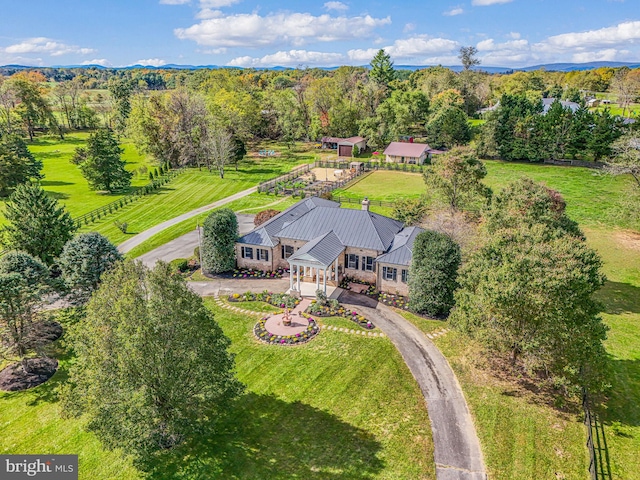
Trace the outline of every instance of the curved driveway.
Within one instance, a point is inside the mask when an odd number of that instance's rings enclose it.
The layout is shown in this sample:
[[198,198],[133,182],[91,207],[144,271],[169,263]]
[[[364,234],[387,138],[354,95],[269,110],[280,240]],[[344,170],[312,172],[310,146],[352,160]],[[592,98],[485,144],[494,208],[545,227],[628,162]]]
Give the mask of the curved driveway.
[[434,446],[434,458],[436,465],[436,479],[441,480],[486,480],[486,474],[479,441],[464,397],[454,373],[445,358],[434,344],[415,326],[385,306],[365,296],[345,291],[339,299],[341,303],[361,311],[388,336],[398,349],[419,385],[427,403],[427,408],[432,427]]

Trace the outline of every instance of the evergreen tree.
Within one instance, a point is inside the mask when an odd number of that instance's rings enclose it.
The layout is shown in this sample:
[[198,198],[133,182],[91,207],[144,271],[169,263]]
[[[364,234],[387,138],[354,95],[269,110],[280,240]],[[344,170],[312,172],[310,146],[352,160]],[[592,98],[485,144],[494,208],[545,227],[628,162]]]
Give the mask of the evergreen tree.
[[125,169],[126,162],[121,159],[122,150],[117,139],[110,129],[101,129],[90,135],[86,147],[78,147],[71,162],[78,165],[83,175],[87,180],[91,189],[96,190],[103,190],[111,192],[115,190],[124,189],[130,186],[133,173]]
[[152,271],[140,264],[127,259],[103,276],[101,285],[86,306],[86,316],[70,333],[77,359],[70,367],[70,379],[63,393],[63,406],[67,414],[81,416],[87,419],[87,427],[109,448],[121,448],[142,457],[150,456],[153,452],[176,446],[195,433],[214,429],[215,419],[228,408],[231,401],[242,392],[243,386],[235,377],[233,355],[227,351],[230,343],[199,296],[189,289],[182,277],[173,274],[168,263],[158,263]]
[[208,216],[203,225],[202,248],[202,268],[205,273],[220,273],[232,270],[235,266],[235,243],[238,236],[238,228],[237,219],[234,212],[228,208],[224,208],[213,212]]
[[449,313],[454,304],[454,292],[457,287],[457,274],[461,261],[460,247],[447,235],[432,231],[426,231],[417,235],[414,242],[412,252],[412,260],[409,277],[409,288],[410,308],[416,312],[433,316],[445,315]]
[[0,196],[7,196],[13,188],[20,184],[34,179],[38,180],[43,178],[41,171],[43,166],[41,161],[37,159],[31,154],[22,138],[17,135],[5,135],[0,138]]
[[380,49],[373,58],[370,63],[370,68],[369,77],[374,81],[382,85],[387,86],[396,78],[396,72],[393,66],[390,55],[387,54],[384,49]]
[[438,149],[443,148],[449,149],[455,146],[459,146],[467,144],[471,139],[471,131],[468,122],[468,118],[462,109],[452,106],[450,107],[445,107],[436,112],[429,121],[426,127],[427,135],[427,141],[431,147]]
[[5,218],[8,222],[0,231],[4,239],[4,244],[11,249],[22,250],[40,259],[47,264],[51,264],[61,252],[65,244],[73,235],[77,227],[67,211],[37,185],[27,184],[20,184],[14,191],[7,202],[5,212]]
[[84,304],[98,287],[101,277],[105,272],[114,267],[117,262],[122,260],[122,256],[114,245],[104,236],[96,232],[91,232],[78,235],[66,243],[58,261],[66,287],[70,290],[71,298],[77,303]]

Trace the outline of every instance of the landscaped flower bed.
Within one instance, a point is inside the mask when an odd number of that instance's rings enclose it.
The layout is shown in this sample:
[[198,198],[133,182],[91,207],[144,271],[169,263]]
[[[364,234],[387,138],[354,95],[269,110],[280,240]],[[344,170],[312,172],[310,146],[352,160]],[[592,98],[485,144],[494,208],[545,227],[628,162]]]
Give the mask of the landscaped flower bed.
[[342,317],[347,318],[358,324],[360,326],[367,329],[374,329],[375,327],[372,323],[363,316],[354,311],[347,309],[334,300],[329,300],[329,304],[325,305],[321,305],[315,300],[313,300],[311,305],[308,307],[307,312],[318,317]]
[[271,344],[284,346],[288,346],[306,343],[317,335],[320,331],[319,327],[314,319],[310,317],[306,317],[309,322],[309,326],[303,332],[292,335],[276,335],[268,331],[265,326],[266,322],[269,317],[265,317],[258,321],[254,328],[254,335],[261,341]]
[[377,298],[378,293],[376,289],[375,285],[367,282],[346,276],[342,280],[339,286],[346,290],[351,290],[350,284],[354,283],[362,285],[367,285],[368,289],[362,293],[373,298]]
[[277,279],[282,278],[283,274],[289,270],[283,269],[278,269],[275,271],[265,271],[254,269],[249,269],[243,268],[241,269],[234,269],[232,276],[235,278],[272,278]]
[[386,305],[405,310],[409,311],[409,298],[400,295],[385,293],[380,293],[378,296],[378,301]]
[[270,292],[266,290],[259,293],[248,292],[241,294],[236,293],[229,295],[228,299],[230,302],[251,301],[262,301],[277,307],[293,309],[300,303],[300,299],[286,294]]

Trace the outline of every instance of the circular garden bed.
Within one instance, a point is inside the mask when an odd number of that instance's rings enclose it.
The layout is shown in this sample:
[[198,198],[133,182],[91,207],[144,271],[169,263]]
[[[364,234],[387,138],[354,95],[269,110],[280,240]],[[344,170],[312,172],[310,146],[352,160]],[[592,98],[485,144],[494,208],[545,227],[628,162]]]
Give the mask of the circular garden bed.
[[[34,358],[28,359],[23,362],[12,364],[0,371],[0,390],[9,391],[20,391],[35,387],[45,382],[54,375],[58,367],[58,360],[51,358],[43,357],[41,358]],[[26,363],[27,371],[23,368]]]
[[310,317],[305,317],[309,323],[308,327],[297,333],[289,335],[278,335],[268,331],[266,324],[270,317],[268,316],[258,321],[254,327],[254,334],[257,339],[265,343],[284,346],[289,346],[302,344],[308,342],[320,332],[320,329],[316,321]]

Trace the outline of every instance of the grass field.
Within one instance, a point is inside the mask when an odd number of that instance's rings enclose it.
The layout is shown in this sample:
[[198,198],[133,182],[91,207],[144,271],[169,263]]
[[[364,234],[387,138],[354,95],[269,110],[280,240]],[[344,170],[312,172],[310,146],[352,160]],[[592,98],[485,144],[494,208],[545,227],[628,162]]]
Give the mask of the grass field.
[[435,471],[430,427],[423,396],[398,352],[386,338],[369,338],[326,331],[306,346],[285,348],[260,344],[253,337],[251,331],[255,320],[219,308],[207,300],[223,330],[232,340],[232,349],[236,356],[238,376],[247,386],[247,392],[218,426],[219,434],[199,438],[175,451],[161,454],[139,471],[121,453],[103,450],[94,435],[83,431],[81,421],[60,418],[55,388],[64,380],[69,358],[64,359],[60,370],[50,382],[30,391],[18,393],[0,393],[0,453],[44,452],[51,453],[78,453],[80,458],[80,478],[93,480],[150,478],[163,479],[175,478],[188,479],[214,478],[245,479],[389,479],[435,479]]

